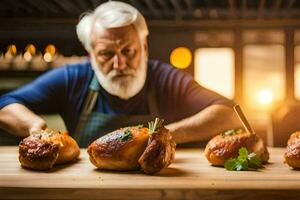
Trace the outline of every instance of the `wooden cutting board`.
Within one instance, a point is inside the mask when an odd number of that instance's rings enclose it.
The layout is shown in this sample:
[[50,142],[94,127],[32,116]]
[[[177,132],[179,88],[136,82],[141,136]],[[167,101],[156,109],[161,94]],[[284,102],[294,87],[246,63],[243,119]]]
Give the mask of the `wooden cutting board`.
[[284,149],[280,148],[269,148],[270,154],[270,163],[263,169],[258,172],[249,171],[241,172],[227,171],[223,168],[217,167],[213,167],[208,163],[203,154],[203,150],[197,149],[180,149],[176,151],[176,157],[175,162],[166,169],[157,174],[149,176],[137,171],[125,172],[103,171],[99,171],[90,163],[85,149],[81,150],[80,160],[76,163],[58,166],[47,172],[40,172],[28,170],[21,167],[18,158],[18,147],[0,147],[0,199],[23,199],[21,198],[33,199],[39,198],[48,199],[153,199],[157,198],[162,199],[199,199],[199,197],[207,199],[227,199],[236,198],[251,199],[260,196],[264,196],[264,199],[277,199],[287,198],[300,199],[300,171],[293,170],[283,163],[283,157]]

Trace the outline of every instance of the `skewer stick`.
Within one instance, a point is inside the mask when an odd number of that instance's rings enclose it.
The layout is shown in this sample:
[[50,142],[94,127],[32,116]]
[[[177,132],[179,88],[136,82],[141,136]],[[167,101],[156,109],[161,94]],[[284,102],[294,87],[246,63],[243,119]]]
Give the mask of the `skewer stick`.
[[251,126],[250,125],[244,114],[241,109],[239,105],[238,104],[233,107],[233,108],[237,115],[238,115],[239,119],[241,122],[246,131],[252,135],[255,135],[255,133]]

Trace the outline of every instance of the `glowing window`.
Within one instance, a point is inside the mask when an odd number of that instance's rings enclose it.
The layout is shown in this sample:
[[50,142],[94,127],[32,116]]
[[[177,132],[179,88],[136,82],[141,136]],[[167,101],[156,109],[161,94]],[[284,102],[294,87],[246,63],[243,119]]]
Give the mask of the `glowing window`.
[[174,66],[181,69],[187,68],[191,63],[192,57],[191,51],[187,48],[183,47],[179,47],[175,49],[171,52],[170,59],[170,63]]
[[294,87],[295,91],[295,98],[299,100],[300,100],[300,46],[296,46],[294,51],[295,59],[295,70],[294,74],[295,88]]
[[244,100],[247,107],[253,110],[267,110],[275,104],[281,102],[285,97],[285,60],[284,45],[246,45],[243,50],[244,82],[243,88],[244,96]]
[[195,79],[198,83],[207,88],[217,92],[226,97],[233,99],[234,97],[234,51],[230,48],[200,48],[195,51]]

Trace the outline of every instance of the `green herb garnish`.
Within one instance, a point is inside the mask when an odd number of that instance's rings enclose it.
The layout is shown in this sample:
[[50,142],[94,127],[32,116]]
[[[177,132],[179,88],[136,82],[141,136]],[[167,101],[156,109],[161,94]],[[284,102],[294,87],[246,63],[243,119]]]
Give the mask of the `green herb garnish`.
[[130,129],[128,128],[124,131],[123,135],[120,136],[120,139],[123,141],[125,141],[131,138],[132,138],[132,133]]
[[225,137],[226,136],[234,135],[239,134],[243,132],[242,129],[236,129],[238,130],[234,129],[231,129],[226,131],[222,133],[221,132],[221,136]]
[[233,171],[249,171],[247,170],[255,171],[260,168],[263,168],[261,160],[255,153],[251,153],[249,154],[247,149],[244,147],[243,147],[239,149],[239,156],[236,158],[231,158],[225,161],[224,167],[228,170]]
[[157,129],[161,127],[164,121],[163,119],[155,118],[155,121],[148,122],[149,130],[149,134],[152,135]]
[[139,129],[144,127],[143,126],[141,123],[140,125],[134,126]]

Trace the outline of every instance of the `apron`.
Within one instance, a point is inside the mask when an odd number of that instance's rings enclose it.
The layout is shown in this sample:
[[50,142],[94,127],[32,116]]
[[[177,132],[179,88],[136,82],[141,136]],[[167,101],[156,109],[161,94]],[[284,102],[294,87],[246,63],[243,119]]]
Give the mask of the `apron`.
[[[148,122],[154,119],[159,116],[158,108],[156,102],[153,87],[146,88],[147,96],[147,101],[150,114],[140,115],[114,114],[107,114],[99,112],[93,112],[94,107],[99,96],[100,86],[97,79],[95,74],[94,74],[91,82],[90,82],[88,94],[85,100],[82,112],[81,113],[78,124],[75,130],[73,137],[78,143],[80,147],[86,147],[92,142],[98,138],[110,132],[123,127],[141,125],[147,125]],[[150,83],[145,85],[151,85]]]

